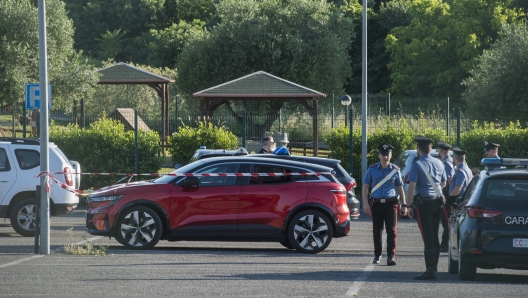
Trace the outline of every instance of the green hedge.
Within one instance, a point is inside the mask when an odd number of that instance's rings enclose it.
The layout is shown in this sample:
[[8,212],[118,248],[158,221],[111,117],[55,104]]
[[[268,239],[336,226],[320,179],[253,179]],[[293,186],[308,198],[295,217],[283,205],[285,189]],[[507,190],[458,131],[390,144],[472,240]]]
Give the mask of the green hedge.
[[215,126],[211,123],[205,123],[201,122],[197,128],[186,126],[179,128],[178,132],[175,133],[167,138],[168,148],[169,153],[172,157],[173,163],[179,163],[186,164],[197,149],[201,146],[205,146],[209,149],[225,149],[230,150],[239,148],[239,143],[236,135],[229,131],[224,126]]
[[485,123],[481,126],[476,121],[472,130],[461,135],[461,148],[468,151],[467,162],[470,166],[476,166],[480,164],[480,160],[484,157],[484,147],[483,142],[486,140],[495,143],[500,144],[498,156],[503,157],[515,157],[528,158],[528,128],[522,128],[519,122],[511,123],[506,127],[502,128],[498,128],[492,123]]
[[[83,130],[76,125],[60,126],[50,125],[49,141],[57,144],[69,159],[78,161],[81,166],[82,172],[113,173],[135,173],[135,142],[134,131],[126,130],[121,122],[104,117],[91,124],[89,128]],[[158,156],[161,151],[159,134],[150,130],[149,132],[139,131],[138,135],[139,173],[156,173],[160,170],[162,161]],[[83,175],[81,181],[81,189],[97,188],[113,184],[124,176],[111,176]]]
[[[460,148],[468,151],[467,162],[470,167],[479,166],[481,160],[484,156],[484,148],[483,141],[487,141],[500,144],[499,151],[499,157],[519,157],[528,158],[528,128],[521,128],[520,123],[512,123],[508,126],[503,128],[497,128],[491,123],[485,123],[481,125],[475,122],[472,130],[460,135]],[[394,146],[392,163],[402,151],[416,148],[416,144],[413,140],[416,135],[423,135],[434,140],[435,144],[441,139],[456,147],[456,135],[446,137],[445,130],[428,128],[419,133],[413,130],[406,120],[400,120],[397,129],[387,121],[385,128],[377,130],[367,136],[368,164],[378,162],[377,151],[377,146],[383,143],[388,143]],[[341,164],[349,173],[349,128],[342,127],[333,129],[329,135],[325,136],[325,141],[329,146],[332,158],[342,160]],[[361,170],[362,148],[361,127],[353,130],[353,171],[352,175],[360,183],[362,175]]]

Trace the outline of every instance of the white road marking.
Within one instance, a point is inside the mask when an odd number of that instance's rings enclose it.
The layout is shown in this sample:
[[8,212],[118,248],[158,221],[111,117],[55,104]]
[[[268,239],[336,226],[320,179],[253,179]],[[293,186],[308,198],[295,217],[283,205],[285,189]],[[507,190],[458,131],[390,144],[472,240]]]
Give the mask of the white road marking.
[[[28,257],[15,261],[9,263],[3,264],[0,265],[0,268],[3,268],[11,266],[20,264],[27,261],[39,258],[46,256],[45,254],[41,254],[37,255],[34,255],[30,257]],[[92,238],[75,243],[74,245],[82,245],[88,242],[102,238],[104,237],[102,236],[97,236]],[[55,253],[63,250],[63,248],[58,248],[53,250],[49,253]]]
[[349,289],[346,294],[346,296],[358,296],[358,294],[361,288],[372,272],[376,266],[375,264],[368,264],[364,269],[362,273],[358,276]]

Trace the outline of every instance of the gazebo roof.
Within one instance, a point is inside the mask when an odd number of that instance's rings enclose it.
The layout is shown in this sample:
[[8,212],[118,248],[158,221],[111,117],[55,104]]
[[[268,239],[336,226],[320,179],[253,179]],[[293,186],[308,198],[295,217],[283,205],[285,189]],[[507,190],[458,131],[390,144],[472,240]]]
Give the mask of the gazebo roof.
[[250,98],[254,99],[263,98],[312,98],[325,97],[326,95],[322,93],[294,83],[262,71],[259,71],[245,76],[201,91],[194,93],[193,97],[201,97],[228,98],[232,99],[239,98]]
[[101,84],[139,84],[160,83],[164,83],[175,82],[175,80],[161,76],[155,74],[130,65],[122,62],[118,63],[98,70],[102,75],[98,83]]

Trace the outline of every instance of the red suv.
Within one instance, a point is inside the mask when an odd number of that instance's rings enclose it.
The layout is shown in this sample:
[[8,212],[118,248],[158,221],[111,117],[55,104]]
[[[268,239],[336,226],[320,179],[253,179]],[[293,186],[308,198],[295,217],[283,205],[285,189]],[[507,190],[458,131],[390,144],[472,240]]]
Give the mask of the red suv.
[[90,234],[114,237],[127,248],[138,249],[149,249],[155,246],[159,240],[177,241],[182,240],[217,241],[277,241],[287,248],[306,253],[317,253],[323,251],[330,243],[332,238],[346,236],[350,230],[349,213],[346,189],[331,173],[332,169],[324,166],[299,162],[258,157],[245,157],[229,156],[200,160],[180,168],[170,174],[154,180],[115,185],[94,191],[87,199],[86,229]]

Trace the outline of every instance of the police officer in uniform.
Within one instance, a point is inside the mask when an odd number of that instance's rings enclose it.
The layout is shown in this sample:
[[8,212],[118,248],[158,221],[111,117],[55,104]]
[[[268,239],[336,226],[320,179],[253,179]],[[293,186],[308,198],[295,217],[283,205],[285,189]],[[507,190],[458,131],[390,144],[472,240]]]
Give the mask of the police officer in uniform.
[[[442,190],[444,197],[448,198],[449,194],[449,188],[454,171],[453,160],[449,153],[449,152],[452,147],[451,145],[447,143],[442,141],[437,141],[437,147],[439,155],[444,165],[447,179],[446,185]],[[449,231],[448,221],[450,212],[451,211],[446,204],[444,207],[444,216],[441,217],[443,230],[441,243],[440,246],[440,252],[447,252],[448,249]]]
[[[488,158],[500,158],[498,155],[498,146],[499,148],[500,144],[493,143],[486,141],[484,141],[484,149],[485,157]],[[476,167],[475,166],[472,170],[473,174],[477,174],[479,173],[479,169]]]
[[[406,207],[401,172],[398,167],[390,162],[393,148],[390,144],[382,144],[378,147],[378,158],[381,161],[370,166],[363,180],[362,195],[364,205],[363,209],[365,213],[372,216],[373,227],[374,255],[373,264],[380,264],[382,252],[382,232],[385,224],[387,237],[387,265],[392,266],[396,265],[395,259],[397,240],[397,234],[396,227],[399,209],[399,204],[398,195]],[[407,207],[402,208],[402,215],[406,215]],[[368,192],[370,186],[372,186],[371,195],[369,200]]]
[[449,197],[447,197],[446,206],[448,206],[452,209],[457,197],[461,197],[465,192],[469,183],[473,178],[472,172],[465,162],[465,159],[467,152],[455,146],[452,150],[454,154],[453,159],[455,166],[455,173],[453,176],[449,189]]
[[417,280],[435,280],[437,275],[437,266],[440,253],[439,248],[439,240],[438,235],[440,219],[443,212],[443,206],[445,201],[442,195],[441,190],[445,185],[447,179],[444,168],[443,163],[430,155],[432,148],[432,140],[422,136],[417,136],[414,140],[417,144],[417,150],[420,157],[411,167],[408,178],[409,184],[407,196],[409,204],[416,209],[408,209],[409,217],[416,217],[422,236],[424,244],[424,257],[427,271],[413,278]]

